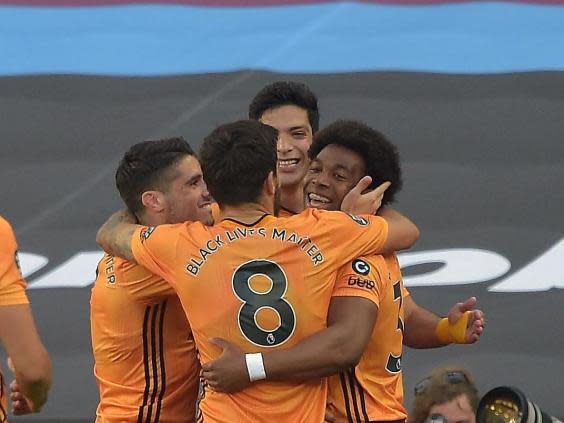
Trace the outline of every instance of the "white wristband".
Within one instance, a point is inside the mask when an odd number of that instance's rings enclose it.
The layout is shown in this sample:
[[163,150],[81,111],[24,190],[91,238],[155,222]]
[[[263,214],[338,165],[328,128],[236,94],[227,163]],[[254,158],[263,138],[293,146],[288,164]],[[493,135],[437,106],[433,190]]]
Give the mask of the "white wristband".
[[266,373],[264,367],[263,359],[261,353],[255,353],[251,354],[246,354],[245,357],[249,378],[251,382],[259,380],[263,380],[266,379]]

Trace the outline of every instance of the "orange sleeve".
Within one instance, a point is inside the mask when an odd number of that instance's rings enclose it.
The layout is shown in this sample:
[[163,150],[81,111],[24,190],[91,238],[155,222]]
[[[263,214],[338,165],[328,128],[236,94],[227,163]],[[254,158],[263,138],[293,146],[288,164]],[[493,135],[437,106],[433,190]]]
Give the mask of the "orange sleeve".
[[365,255],[381,254],[388,235],[388,223],[382,217],[369,215],[357,216],[340,212],[326,212],[319,215],[320,221],[323,221],[323,225],[332,240],[332,245],[337,246],[336,251],[337,257],[345,262],[351,261],[357,257]]
[[97,272],[97,278],[102,281],[106,288],[111,289],[118,287],[126,292],[135,300],[143,302],[145,301],[152,302],[157,298],[176,294],[171,285],[159,276],[152,273],[142,266],[134,262],[125,260],[105,253],[98,265]]
[[410,293],[408,289],[405,286],[402,280],[401,289],[402,297],[404,298],[410,295]]
[[128,292],[131,297],[141,302],[146,301],[153,301],[159,297],[175,295],[175,291],[169,283],[160,276],[154,274],[144,267],[131,262],[125,262],[121,269],[118,282],[122,288]]
[[392,275],[392,278],[396,281],[401,279],[401,294],[403,298],[404,298],[410,295],[410,293],[404,284],[399,261],[395,252],[385,257],[386,263],[388,268]]
[[149,270],[151,272],[166,280],[174,286],[175,279],[174,277],[175,269],[178,268],[176,254],[177,244],[179,240],[179,229],[183,226],[179,224],[177,225],[160,225],[157,227],[141,227],[134,232],[131,243],[133,255],[137,263]]
[[220,216],[221,212],[218,204],[214,202],[214,203],[211,204],[211,211],[214,224],[216,224],[220,222]]
[[26,283],[21,273],[17,257],[17,245],[14,233],[9,223],[0,216],[0,305],[11,305],[28,304],[29,302],[25,291]]
[[348,263],[339,270],[332,296],[352,296],[365,298],[373,302],[376,306],[380,307],[380,302],[384,294],[387,280],[385,263],[378,261],[369,261],[362,257],[354,260]]

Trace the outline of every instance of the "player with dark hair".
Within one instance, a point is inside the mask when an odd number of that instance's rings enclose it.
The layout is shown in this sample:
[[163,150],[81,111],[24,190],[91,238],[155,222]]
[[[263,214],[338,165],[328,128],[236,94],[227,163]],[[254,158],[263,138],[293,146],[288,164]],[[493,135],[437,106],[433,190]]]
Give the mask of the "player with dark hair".
[[[158,421],[177,423],[194,422],[200,369],[193,337],[180,302],[173,289],[159,277],[133,262],[106,254],[98,265],[97,276],[91,298],[91,332],[95,365],[94,370],[100,393],[96,422],[103,423]],[[167,223],[178,223],[191,220],[209,223],[211,218],[210,207],[211,198],[204,183],[199,162],[189,144],[181,137],[141,142],[133,146],[125,153],[116,172],[116,185],[124,202],[142,224],[154,226]]]
[[319,129],[319,120],[318,101],[316,96],[306,84],[290,81],[277,81],[262,88],[253,99],[249,107],[249,119],[260,120],[266,111],[286,105],[294,105],[304,109],[307,113],[309,123],[314,135]]
[[[260,382],[236,394],[223,393],[205,388],[200,407],[205,422],[270,421],[323,422],[327,383],[322,380],[307,382],[274,382],[284,377],[280,369],[291,367],[294,374],[307,365],[296,350],[295,361],[269,360],[284,348],[292,348],[300,341],[325,329],[337,269],[361,252],[392,251],[412,242],[413,230],[411,224],[386,223],[385,219],[375,216],[358,217],[310,209],[292,218],[278,219],[273,216],[278,188],[276,146],[278,134],[275,129],[256,121],[239,121],[216,128],[204,141],[200,153],[203,172],[211,193],[218,202],[221,210],[221,221],[210,228],[197,222],[151,228],[133,224],[131,215],[121,212],[114,214],[98,232],[97,241],[107,251],[137,262],[167,280],[177,293],[191,325],[202,363],[210,362],[221,354],[219,338],[224,338],[247,353],[242,359],[250,378]],[[351,310],[347,299],[331,306],[340,307],[342,314],[352,317],[361,330],[363,318],[372,319],[374,307],[367,301],[367,310]],[[322,364],[350,365],[350,358],[338,354],[343,350],[338,348],[332,356],[319,351]],[[362,343],[363,339],[349,338],[351,343]],[[262,359],[262,352],[275,351]],[[377,188],[382,196],[386,185]],[[362,335],[368,339],[369,329]]]
[[[247,121],[241,121],[233,124],[221,126],[211,133],[201,147],[200,152],[202,167],[209,188],[218,204],[237,205],[254,202],[259,198],[266,178],[276,165],[276,151],[272,149],[272,138],[277,136],[277,130],[267,125],[257,125],[251,124]],[[264,160],[257,160],[258,156]],[[272,177],[276,177],[275,172]]]
[[[475,342],[481,333],[483,321],[481,312],[477,311],[460,318],[465,311],[473,306],[473,300],[454,306],[449,315],[452,322],[460,320],[456,328],[415,304],[404,287],[398,262],[394,252],[383,256],[372,255],[356,257],[339,271],[332,301],[348,299],[354,314],[366,306],[361,300],[369,301],[376,309],[370,328],[370,338],[352,365],[339,375],[330,378],[330,403],[337,422],[378,421],[404,420],[406,416],[403,400],[401,368],[402,341],[413,347],[429,347],[443,345],[454,340],[452,334],[457,335],[456,342]],[[316,134],[310,152],[312,161],[305,183],[305,196],[308,207],[330,210],[339,210],[345,197],[365,175],[371,176],[374,186],[386,181],[393,183],[384,194],[383,201],[390,202],[401,187],[401,172],[397,150],[382,134],[359,122],[353,121],[338,121]],[[215,389],[229,391],[240,389],[250,382],[237,363],[241,354],[233,345],[223,342],[224,354],[217,361],[203,365],[204,376]],[[306,368],[301,373],[294,372],[290,366],[280,369],[284,379],[293,380],[297,377],[321,377],[337,373],[336,368],[319,366],[322,361],[316,353],[316,347],[323,342],[321,333],[295,346],[303,352],[300,358]],[[268,353],[264,358],[272,360],[296,359],[296,352],[287,349],[272,359]],[[345,345],[357,336],[357,327],[350,328],[346,338],[339,340]],[[334,331],[335,321],[330,310],[327,324],[330,331]],[[325,344],[328,355],[341,350],[335,345]],[[399,213],[389,209],[381,213],[393,217]],[[403,338],[404,321],[407,333]]]
[[[9,357],[9,366],[15,374],[15,379],[11,384],[12,409],[15,416],[39,411],[46,401],[51,384],[52,370],[49,356],[38,335],[29,302],[25,291],[26,283],[21,273],[17,256],[17,242],[12,228],[8,221],[0,216],[0,340]],[[1,371],[0,374],[0,422],[7,422],[7,391]]]
[[[389,181],[390,185],[384,194],[382,205],[391,204],[395,199],[396,193],[400,191],[403,184],[398,152],[395,146],[381,133],[357,121],[341,120],[330,125],[317,134],[308,152],[309,156],[312,161],[307,179],[311,179],[319,171],[320,163],[317,159],[320,153],[327,147],[338,150],[340,152],[361,157],[363,159],[351,161],[350,174],[346,174],[347,168],[335,168],[335,178],[338,183],[334,187],[339,190],[332,200],[341,200],[354,186],[359,179],[368,174],[373,180],[367,189],[374,189],[383,181]],[[327,198],[320,200],[311,197],[306,189],[305,194],[305,202],[308,206],[334,210],[339,208],[333,202],[327,202]]]
[[306,84],[290,81],[277,81],[262,88],[252,101],[249,107],[249,118],[261,121],[277,129],[279,133],[277,150],[278,158],[278,176],[281,188],[281,216],[288,216],[303,211],[303,187],[302,182],[309,165],[307,152],[311,144],[313,135],[319,130],[319,114],[317,97]]
[[[354,421],[368,417],[372,421],[404,420],[406,413],[403,403],[403,388],[401,368],[402,343],[415,348],[426,348],[442,346],[452,342],[463,343],[472,343],[477,341],[483,330],[483,313],[473,309],[476,301],[473,297],[454,306],[449,313],[448,318],[442,319],[416,304],[403,284],[400,267],[395,254],[387,254],[384,258],[391,277],[390,284],[376,292],[369,289],[369,284],[348,284],[347,289],[341,290],[340,295],[359,295],[359,291],[376,303],[379,311],[372,338],[358,365],[330,380],[330,396],[338,422]],[[377,186],[381,181],[390,181],[391,185],[384,194],[380,215],[397,213],[386,206],[394,200],[402,185],[401,171],[397,149],[383,134],[358,121],[342,120],[329,125],[316,135],[310,151],[311,165],[305,180],[305,201],[308,206],[329,210],[338,210],[344,197],[365,174],[371,177],[373,186]],[[358,279],[370,281],[378,276],[371,270],[378,265],[373,261],[379,257],[368,256],[358,258],[342,269],[339,278],[349,281]]]
[[[209,223],[209,199],[193,198],[185,194],[196,188],[199,196],[201,190],[203,197],[207,196],[198,159],[189,144],[182,138],[168,138],[161,140],[140,142],[131,147],[122,159],[116,172],[116,185],[121,197],[128,208],[139,219],[150,211],[156,210],[159,215],[166,215],[162,220],[172,223],[185,221],[187,213],[196,220],[203,219]],[[193,168],[193,180],[181,180],[180,175],[182,165]]]
[[409,415],[408,422],[413,423],[437,422],[444,423],[454,423],[459,422],[476,423],[476,412],[479,401],[478,390],[468,371],[457,368],[440,368],[419,382],[415,385],[412,411]]

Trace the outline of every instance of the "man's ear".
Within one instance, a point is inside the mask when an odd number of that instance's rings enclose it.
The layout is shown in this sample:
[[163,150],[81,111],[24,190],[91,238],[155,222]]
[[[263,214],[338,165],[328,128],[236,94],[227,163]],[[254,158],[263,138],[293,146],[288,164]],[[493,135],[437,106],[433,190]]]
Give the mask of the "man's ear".
[[155,213],[159,213],[164,210],[166,201],[162,192],[158,191],[145,191],[141,196],[142,203],[145,208],[149,211]]
[[264,188],[267,194],[271,196],[273,196],[276,192],[277,187],[279,182],[278,181],[277,177],[274,173],[273,171],[270,171],[265,181],[265,185]]

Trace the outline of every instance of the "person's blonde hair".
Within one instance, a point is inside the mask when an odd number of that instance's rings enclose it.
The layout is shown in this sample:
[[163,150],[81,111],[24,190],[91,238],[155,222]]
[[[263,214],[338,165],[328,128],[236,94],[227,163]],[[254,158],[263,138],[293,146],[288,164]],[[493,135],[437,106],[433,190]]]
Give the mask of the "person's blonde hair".
[[[433,405],[445,403],[461,395],[466,395],[474,412],[476,411],[479,402],[478,391],[470,374],[467,370],[459,368],[442,368],[434,371],[428,378],[428,383],[422,392],[415,394],[412,406],[412,410],[408,417],[408,423],[424,423],[429,416],[429,411]],[[466,379],[458,383],[449,382],[447,374],[453,372],[458,372],[463,373]]]

